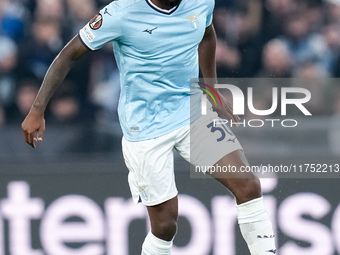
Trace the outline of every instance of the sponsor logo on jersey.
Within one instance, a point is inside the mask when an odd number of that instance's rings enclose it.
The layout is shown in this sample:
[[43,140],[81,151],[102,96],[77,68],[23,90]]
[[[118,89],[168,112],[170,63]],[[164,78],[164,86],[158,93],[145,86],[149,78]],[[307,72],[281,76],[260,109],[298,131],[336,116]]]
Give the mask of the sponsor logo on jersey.
[[153,34],[151,33],[159,27],[156,27],[152,29],[146,29],[142,32],[148,32],[146,33]]
[[95,37],[94,35],[88,27],[86,25],[83,30],[87,38],[91,43]]
[[139,130],[140,132],[139,127],[130,127],[130,132],[139,132]]
[[96,30],[100,28],[102,24],[102,15],[100,14],[98,14],[92,18],[89,23],[90,28],[94,30]]
[[235,143],[236,138],[232,138],[234,139],[230,139],[226,142],[231,142]]
[[104,14],[108,14],[109,16],[113,16],[108,12],[108,8],[105,8]]
[[195,15],[191,16],[184,17],[187,19],[191,21],[191,26],[192,24],[193,29],[198,29],[199,25],[199,23],[197,19],[197,17],[198,17],[200,13],[196,13]]

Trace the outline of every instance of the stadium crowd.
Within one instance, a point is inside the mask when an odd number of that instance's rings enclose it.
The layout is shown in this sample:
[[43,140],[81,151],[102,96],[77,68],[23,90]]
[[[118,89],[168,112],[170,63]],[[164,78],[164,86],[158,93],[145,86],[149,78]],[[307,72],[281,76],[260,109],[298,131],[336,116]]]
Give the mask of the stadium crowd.
[[[217,65],[219,77],[247,78],[335,78],[340,77],[340,0],[216,0],[214,23],[218,37],[217,48]],[[62,47],[110,0],[0,0],[0,125],[13,123],[20,124],[28,112],[36,93],[49,66]],[[46,113],[46,117],[50,122],[61,123],[82,122],[90,117],[99,123],[107,120],[109,116],[115,116],[119,92],[119,74],[112,53],[112,46],[108,44],[98,52],[89,54],[75,66],[53,98]],[[320,83],[308,85],[313,95],[313,102],[316,113],[322,112],[323,95],[328,93],[333,98],[332,113],[340,113],[340,104],[335,99],[340,97],[340,86],[330,93],[322,90]]]

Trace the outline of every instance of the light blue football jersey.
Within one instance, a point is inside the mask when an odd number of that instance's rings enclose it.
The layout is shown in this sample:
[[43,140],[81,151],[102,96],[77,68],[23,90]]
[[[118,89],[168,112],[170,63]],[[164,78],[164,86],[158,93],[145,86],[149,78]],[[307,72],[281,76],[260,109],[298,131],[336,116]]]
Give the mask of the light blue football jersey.
[[[80,30],[79,35],[83,43],[91,50],[99,50],[106,42],[112,42],[117,63],[121,77],[121,91],[118,109],[119,118],[124,137],[130,141],[139,141],[151,139],[164,135],[190,123],[190,78],[197,78],[199,74],[198,55],[198,47],[204,35],[206,27],[211,25],[214,6],[214,0],[182,0],[179,6],[168,12],[158,8],[149,0],[118,0],[111,3],[102,9],[99,14],[90,21],[85,27]],[[200,98],[195,99],[199,105]]]

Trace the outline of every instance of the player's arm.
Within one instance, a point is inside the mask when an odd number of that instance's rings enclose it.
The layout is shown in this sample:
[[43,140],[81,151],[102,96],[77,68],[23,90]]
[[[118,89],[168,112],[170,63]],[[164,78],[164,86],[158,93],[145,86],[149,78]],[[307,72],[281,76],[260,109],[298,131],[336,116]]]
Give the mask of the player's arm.
[[205,79],[209,78],[209,80],[214,82],[214,84],[217,83],[216,64],[215,58],[216,52],[216,42],[217,40],[215,31],[213,26],[212,24],[208,27],[207,27],[203,38],[200,44],[198,49],[199,55],[199,63],[202,74]]
[[[216,63],[215,59],[216,51],[216,43],[217,39],[213,24],[211,25],[207,27],[203,38],[199,46],[198,52],[199,54],[199,63],[202,74],[207,83],[210,83],[211,86],[217,83]],[[217,112],[221,118],[231,119],[236,122],[241,119],[237,116],[232,114],[232,107],[230,103],[219,93],[222,100],[222,106],[218,101],[216,106],[210,97],[207,98],[212,102],[213,110]]]
[[49,68],[46,74],[42,84],[33,104],[28,114],[22,124],[23,135],[26,142],[35,149],[35,142],[42,140],[42,135],[45,129],[45,125],[44,114],[46,107],[50,99],[55,91],[62,82],[76,61],[86,54],[90,50],[82,44],[78,36],[76,36],[68,43],[58,55],[53,62]]

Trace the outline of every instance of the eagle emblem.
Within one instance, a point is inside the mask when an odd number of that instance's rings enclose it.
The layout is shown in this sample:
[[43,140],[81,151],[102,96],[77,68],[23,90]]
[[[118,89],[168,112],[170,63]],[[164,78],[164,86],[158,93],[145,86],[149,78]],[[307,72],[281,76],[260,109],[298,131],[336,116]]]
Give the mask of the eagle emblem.
[[192,24],[193,29],[198,29],[199,25],[199,23],[197,17],[198,17],[200,13],[196,13],[195,15],[191,16],[184,17],[187,19],[191,21],[191,26]]

